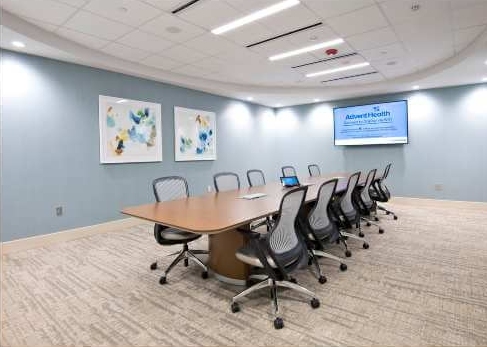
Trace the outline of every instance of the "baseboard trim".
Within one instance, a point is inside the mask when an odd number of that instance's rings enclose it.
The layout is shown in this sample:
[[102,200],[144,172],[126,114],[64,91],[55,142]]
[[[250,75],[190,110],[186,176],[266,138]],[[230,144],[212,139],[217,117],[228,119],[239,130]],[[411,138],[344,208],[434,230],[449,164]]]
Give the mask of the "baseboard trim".
[[130,217],[89,226],[71,229],[48,234],[29,237],[1,243],[1,254],[3,255],[7,254],[45,246],[56,243],[63,242],[90,236],[97,234],[104,233],[144,224],[152,224],[137,218]]
[[411,200],[433,201],[435,202],[442,203],[456,203],[469,204],[483,206],[487,206],[487,202],[481,201],[474,201],[458,200],[433,198],[413,197],[393,196],[390,201],[393,202]]

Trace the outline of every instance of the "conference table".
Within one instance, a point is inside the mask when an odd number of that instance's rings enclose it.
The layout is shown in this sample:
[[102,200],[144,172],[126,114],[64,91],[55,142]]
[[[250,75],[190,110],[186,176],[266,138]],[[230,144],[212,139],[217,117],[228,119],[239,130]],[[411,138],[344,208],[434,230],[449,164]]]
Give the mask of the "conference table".
[[[252,222],[274,214],[278,212],[283,195],[293,188],[286,188],[277,182],[271,182],[261,186],[249,187],[228,191],[212,193],[164,202],[158,202],[131,207],[123,208],[121,212],[127,215],[163,225],[199,234],[207,234],[209,242],[209,259],[208,264],[215,277],[224,282],[243,286],[250,270],[249,266],[235,257],[236,250],[243,246],[249,241],[245,233],[237,230],[249,230]],[[309,185],[305,200],[306,204],[315,201],[321,184],[333,178],[338,178],[337,193],[345,191],[349,174],[340,172],[303,179],[301,183]],[[265,196],[249,200],[241,197],[247,194],[263,193]]]

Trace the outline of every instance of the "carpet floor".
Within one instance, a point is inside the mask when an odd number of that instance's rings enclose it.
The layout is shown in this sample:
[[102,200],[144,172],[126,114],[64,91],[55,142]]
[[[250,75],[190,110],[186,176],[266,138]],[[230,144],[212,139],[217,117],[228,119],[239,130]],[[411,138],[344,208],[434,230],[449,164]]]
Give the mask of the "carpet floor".
[[[172,260],[163,256],[176,251],[178,247],[160,247],[154,240],[151,227],[144,225],[5,255],[2,260],[1,303],[1,346],[278,346],[487,346],[487,204],[398,198],[388,205],[400,217],[396,222],[386,215],[380,219],[386,233],[378,235],[376,227],[363,227],[371,248],[362,250],[361,242],[348,241],[354,256],[347,258],[348,270],[342,273],[335,262],[325,259],[319,261],[329,281],[322,286],[310,271],[303,270],[295,275],[300,284],[317,293],[321,303],[321,308],[312,309],[306,298],[288,290],[279,291],[280,307],[285,326],[283,330],[274,330],[272,323],[272,309],[267,290],[252,295],[241,303],[241,312],[234,314],[230,312],[230,298],[243,289],[221,283],[212,276],[205,280],[201,278],[199,268],[192,264],[186,268],[180,264],[168,275],[168,284],[161,286],[158,282],[160,271],[149,271],[149,265],[159,256],[164,265]],[[205,236],[192,244],[192,248],[205,248],[207,241]],[[343,251],[336,246],[329,251],[342,257]]]

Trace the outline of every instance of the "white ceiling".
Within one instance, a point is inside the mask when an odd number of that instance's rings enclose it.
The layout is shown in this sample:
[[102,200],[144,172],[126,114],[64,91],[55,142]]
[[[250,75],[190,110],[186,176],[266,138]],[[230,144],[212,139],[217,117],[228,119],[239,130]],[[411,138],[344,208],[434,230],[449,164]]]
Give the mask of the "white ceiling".
[[[487,72],[487,65],[483,64],[487,57],[487,0],[301,0],[301,4],[219,36],[211,34],[211,29],[280,1],[276,0],[202,0],[174,15],[170,12],[190,0],[1,0],[3,15],[1,46],[12,50],[11,40],[22,38],[29,41],[26,52],[142,76],[239,98],[254,97],[255,102],[271,106],[308,103],[317,98],[325,100],[408,89],[415,83],[425,88],[479,82]],[[336,46],[339,55],[353,54],[347,57],[323,62],[316,62],[328,58],[324,49],[274,62],[268,60],[268,56],[341,37],[346,43]],[[368,67],[311,78],[304,77],[307,73],[346,66],[369,61]],[[319,26],[248,48],[245,46],[319,22],[324,23]],[[458,74],[458,67],[469,63],[466,74]],[[470,64],[473,60],[481,62],[473,69]],[[419,5],[419,11],[411,10],[413,4]],[[447,73],[450,68],[456,73]]]

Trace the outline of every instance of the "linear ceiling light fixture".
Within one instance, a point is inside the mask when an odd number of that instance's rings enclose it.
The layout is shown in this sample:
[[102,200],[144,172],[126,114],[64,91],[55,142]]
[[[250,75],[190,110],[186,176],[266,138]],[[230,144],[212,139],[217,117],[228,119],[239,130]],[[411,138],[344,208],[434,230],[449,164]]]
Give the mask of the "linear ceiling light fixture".
[[344,40],[340,38],[337,39],[309,46],[304,47],[299,49],[287,52],[282,53],[269,57],[269,61],[274,61],[283,59],[298,55],[317,50],[328,47],[333,46],[340,44],[344,42]]
[[318,76],[335,73],[364,67],[368,66],[371,64],[368,62],[363,62],[365,63],[361,63],[342,67],[326,70],[313,73],[306,74],[306,77],[313,77]]
[[219,35],[242,26],[263,18],[274,14],[299,4],[301,2],[298,0],[285,0],[255,12],[231,22],[210,31],[215,35]]

